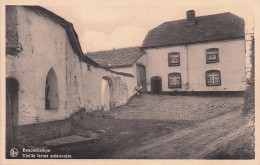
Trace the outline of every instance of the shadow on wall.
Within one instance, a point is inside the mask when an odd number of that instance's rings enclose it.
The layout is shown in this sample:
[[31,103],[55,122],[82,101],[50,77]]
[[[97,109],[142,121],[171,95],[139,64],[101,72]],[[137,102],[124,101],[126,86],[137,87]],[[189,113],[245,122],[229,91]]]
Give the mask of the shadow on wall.
[[113,105],[114,99],[113,95],[114,93],[114,89],[112,79],[109,77],[105,76],[102,78],[101,85],[101,110],[104,111],[108,111],[115,106],[114,105],[114,103]]
[[126,104],[128,100],[128,88],[125,82],[122,81],[120,77],[114,77],[112,78],[105,76],[102,78],[101,85],[101,110],[104,111],[108,111],[112,108]]
[[54,110],[58,109],[59,105],[58,92],[58,88],[57,77],[55,71],[51,68],[48,73],[46,78],[45,95],[45,109],[48,110]]
[[6,151],[10,151],[10,149],[16,146],[17,133],[18,119],[18,93],[19,85],[17,80],[13,78],[6,78]]

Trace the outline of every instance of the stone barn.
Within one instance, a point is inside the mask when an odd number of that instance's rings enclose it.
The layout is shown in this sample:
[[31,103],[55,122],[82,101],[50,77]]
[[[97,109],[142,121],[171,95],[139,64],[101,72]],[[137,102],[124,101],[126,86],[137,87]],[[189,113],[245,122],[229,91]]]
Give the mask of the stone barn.
[[71,128],[70,116],[82,109],[88,112],[100,110],[108,110],[113,107],[125,104],[134,93],[134,77],[132,74],[120,73],[108,69],[101,66],[83,54],[77,35],[72,24],[59,16],[48,10],[38,6],[6,6],[6,105],[7,149],[15,146],[17,142],[22,142],[34,138],[38,138],[42,139],[46,138],[63,136],[69,133]]

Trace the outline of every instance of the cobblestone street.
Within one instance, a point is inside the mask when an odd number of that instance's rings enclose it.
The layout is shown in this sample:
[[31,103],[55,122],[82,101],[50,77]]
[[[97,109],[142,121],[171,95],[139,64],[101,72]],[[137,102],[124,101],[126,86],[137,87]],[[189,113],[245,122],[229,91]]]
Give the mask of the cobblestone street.
[[143,94],[141,98],[135,97],[126,105],[121,107],[116,108],[110,112],[112,112],[116,119],[144,119],[167,120],[201,120],[206,119],[225,113],[242,104],[243,104],[243,97],[222,97],[190,96],[179,96],[161,95],[157,95]]

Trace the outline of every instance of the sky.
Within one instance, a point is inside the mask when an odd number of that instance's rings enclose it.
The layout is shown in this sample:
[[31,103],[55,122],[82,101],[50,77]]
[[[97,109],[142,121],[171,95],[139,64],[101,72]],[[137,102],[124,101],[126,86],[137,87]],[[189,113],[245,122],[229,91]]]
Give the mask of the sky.
[[196,16],[210,15],[219,13],[230,12],[239,16],[245,20],[246,27],[246,33],[251,32],[254,24],[254,11],[253,13],[254,4],[243,0],[229,1],[215,0],[207,1],[195,0],[191,1],[187,0],[176,0],[166,1],[160,0],[148,1],[121,1],[117,0],[101,1],[80,1],[75,0],[68,3],[51,3],[40,5],[62,17],[73,24],[79,38],[84,53],[89,52],[114,49],[135,46],[141,46],[142,43],[148,31],[158,26],[164,22],[177,20],[186,18],[186,11],[193,9],[196,13]]

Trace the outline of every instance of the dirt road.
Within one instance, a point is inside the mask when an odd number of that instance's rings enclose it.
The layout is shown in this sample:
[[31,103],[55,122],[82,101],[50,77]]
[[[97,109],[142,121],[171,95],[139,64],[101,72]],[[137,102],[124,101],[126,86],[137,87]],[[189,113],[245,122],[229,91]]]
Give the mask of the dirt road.
[[[126,159],[130,158],[141,159],[149,158],[158,159],[193,159],[214,158],[218,152],[223,154],[223,152],[228,152],[225,154],[233,154],[230,152],[237,152],[237,150],[242,150],[245,146],[245,141],[249,142],[249,144],[252,143],[252,137],[250,140],[250,134],[253,128],[251,123],[249,122],[242,116],[241,111],[242,106],[239,106],[232,111],[222,115],[206,120],[196,123],[191,127],[171,133],[161,137],[150,140],[140,145],[134,146],[123,151],[113,153],[112,158],[121,158]],[[211,154],[215,151],[215,155]],[[229,145],[226,149],[225,147]],[[241,142],[239,145],[239,141]]]
[[139,159],[137,158],[146,159],[250,159],[254,158],[254,140],[251,134],[254,128],[252,123],[242,115],[243,97],[210,97],[188,96],[170,96],[164,95],[160,96],[146,94],[139,98],[134,98],[125,105],[114,109],[107,113],[116,118],[104,118],[99,115],[95,116],[86,114],[80,121],[78,126],[74,126],[72,134],[81,135],[88,134],[89,130],[97,134],[97,139],[92,141],[60,148],[61,153],[73,154],[73,158],[94,159]]

